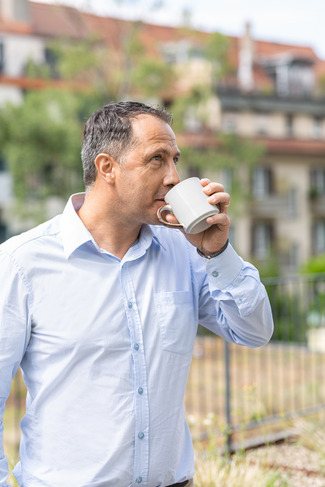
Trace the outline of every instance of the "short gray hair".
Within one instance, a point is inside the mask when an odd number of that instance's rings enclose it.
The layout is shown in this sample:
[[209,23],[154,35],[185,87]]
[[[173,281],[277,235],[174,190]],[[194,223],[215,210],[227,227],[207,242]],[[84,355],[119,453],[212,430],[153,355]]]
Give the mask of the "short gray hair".
[[142,103],[127,101],[129,102],[111,103],[94,112],[86,123],[84,130],[81,156],[83,165],[85,189],[89,189],[95,181],[97,176],[97,169],[94,162],[99,153],[104,153],[108,154],[120,163],[122,157],[132,146],[134,141],[132,134],[132,119],[140,115],[147,114],[158,118],[171,125],[173,120],[171,115],[164,108],[156,107],[151,107]]

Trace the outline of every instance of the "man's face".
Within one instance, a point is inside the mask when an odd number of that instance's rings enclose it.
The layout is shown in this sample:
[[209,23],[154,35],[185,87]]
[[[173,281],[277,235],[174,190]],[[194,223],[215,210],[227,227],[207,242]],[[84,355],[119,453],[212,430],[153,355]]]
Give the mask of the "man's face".
[[116,182],[117,198],[117,210],[122,218],[137,224],[159,224],[157,217],[157,210],[165,204],[164,198],[168,191],[180,181],[176,169],[176,165],[180,157],[180,153],[176,143],[175,134],[169,125],[160,119],[150,115],[140,115],[132,121],[133,135],[136,142],[135,146],[125,155],[120,167],[117,172]]

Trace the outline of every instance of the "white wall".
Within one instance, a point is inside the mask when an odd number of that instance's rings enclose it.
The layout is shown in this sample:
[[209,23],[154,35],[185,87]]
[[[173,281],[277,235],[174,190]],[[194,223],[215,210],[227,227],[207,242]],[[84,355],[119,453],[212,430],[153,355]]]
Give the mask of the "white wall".
[[4,46],[4,75],[11,77],[18,77],[22,75],[25,66],[28,60],[31,59],[36,63],[40,63],[44,61],[44,43],[42,39],[30,36],[6,34],[0,34],[0,42],[2,42]]
[[308,139],[312,138],[313,134],[313,118],[310,116],[302,115],[298,115],[294,117],[293,124],[293,131],[294,137],[296,137],[300,139]]
[[3,84],[0,84],[0,108],[2,108],[5,104],[9,102],[9,103],[18,104],[22,102],[23,97],[21,89],[14,86],[7,85]]

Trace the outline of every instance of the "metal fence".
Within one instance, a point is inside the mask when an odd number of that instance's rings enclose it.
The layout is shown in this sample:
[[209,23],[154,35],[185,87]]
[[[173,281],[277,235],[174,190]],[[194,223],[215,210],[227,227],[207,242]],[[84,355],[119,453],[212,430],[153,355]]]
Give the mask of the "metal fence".
[[[325,273],[309,276],[293,276],[264,280],[270,299],[275,323],[275,330],[272,340],[268,345],[255,349],[226,343],[220,338],[213,335],[201,335],[201,328],[196,341],[185,399],[187,418],[194,438],[203,438],[212,434],[220,437],[222,442],[226,435],[228,446],[245,432],[246,436],[254,433],[254,428],[266,428],[272,425],[279,429],[286,427],[287,421],[295,415],[310,414],[325,407]],[[21,376],[18,372],[13,382],[11,394],[6,405],[4,437],[6,452],[13,457],[17,455],[17,446],[19,442],[19,422],[24,412],[25,390]]]
[[229,449],[231,441],[252,435],[254,429],[266,431],[272,424],[276,429],[288,427],[289,420],[299,415],[312,414],[324,408],[325,404],[325,273],[315,275],[301,275],[268,279],[264,280],[272,307],[275,327],[274,334],[268,345],[255,349],[226,343],[218,337],[210,336],[198,336],[194,352],[185,401],[187,413],[193,437],[205,437],[207,431],[226,435]]

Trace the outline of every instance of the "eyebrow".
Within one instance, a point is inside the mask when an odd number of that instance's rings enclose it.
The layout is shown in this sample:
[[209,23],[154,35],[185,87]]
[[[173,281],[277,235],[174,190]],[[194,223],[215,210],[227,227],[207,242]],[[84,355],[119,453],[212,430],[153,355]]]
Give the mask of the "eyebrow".
[[[160,148],[156,149],[156,150],[152,152],[151,156],[153,156],[153,155],[158,153],[162,153],[166,155],[170,155],[170,152],[163,148]],[[181,152],[178,150],[174,156],[175,157],[179,157],[181,156]]]

